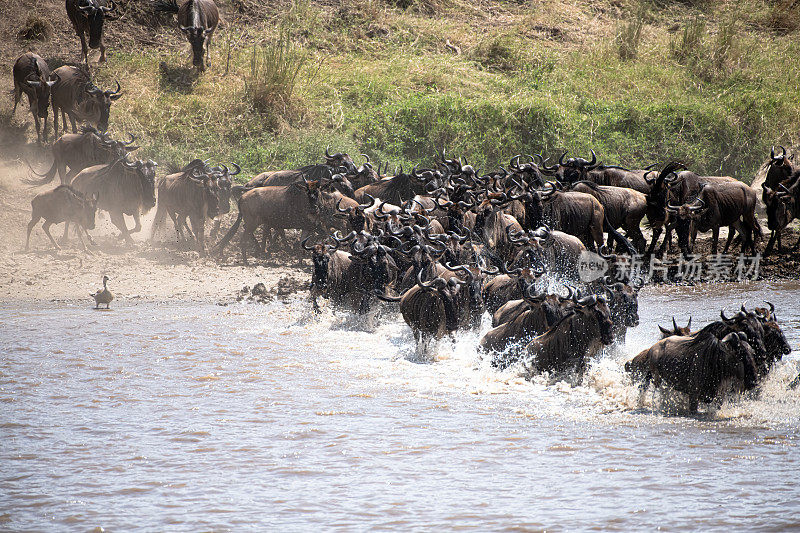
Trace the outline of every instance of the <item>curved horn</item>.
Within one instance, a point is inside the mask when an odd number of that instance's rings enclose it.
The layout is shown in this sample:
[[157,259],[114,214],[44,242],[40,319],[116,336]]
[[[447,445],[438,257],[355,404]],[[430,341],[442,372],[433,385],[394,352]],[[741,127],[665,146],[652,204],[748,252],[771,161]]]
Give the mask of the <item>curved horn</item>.
[[[552,182],[548,181],[545,185],[540,193],[540,194],[542,198],[548,198],[553,195],[556,191],[557,190],[556,185]],[[549,190],[545,190],[545,189],[549,187]]]
[[325,157],[329,159],[332,158],[332,157],[329,152],[329,146],[326,146],[325,153]]
[[358,208],[362,211],[366,209],[370,208],[375,204],[376,200],[373,196],[367,193],[364,193],[364,197],[368,198],[370,202],[369,204],[359,204]]
[[723,321],[728,322],[732,320],[732,319],[726,316],[725,313],[724,309],[723,308],[720,312],[720,316]]
[[675,317],[673,315],[672,320],[674,331],[678,332],[679,328],[676,321]]
[[313,247],[306,246],[308,241],[311,237],[311,235],[309,235],[309,236],[302,240],[301,243],[302,248],[309,251],[313,250]]
[[564,162],[563,160],[566,155],[567,155],[568,151],[566,151],[559,157],[558,161],[558,165],[560,166],[564,166]]

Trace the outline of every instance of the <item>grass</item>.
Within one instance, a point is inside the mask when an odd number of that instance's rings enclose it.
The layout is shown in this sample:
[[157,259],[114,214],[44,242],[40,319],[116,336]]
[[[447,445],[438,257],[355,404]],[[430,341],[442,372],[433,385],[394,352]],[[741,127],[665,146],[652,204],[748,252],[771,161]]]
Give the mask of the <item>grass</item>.
[[[465,4],[455,0],[419,0],[385,3],[381,0],[344,0],[335,7],[298,0],[289,7],[246,25],[232,21],[215,36],[211,69],[189,84],[176,84],[160,62],[176,67],[189,64],[188,52],[167,56],[159,50],[116,51],[98,71],[98,80],[122,79],[126,94],[111,110],[112,129],[137,133],[148,157],[178,164],[197,157],[239,161],[248,176],[271,168],[289,168],[319,160],[326,146],[398,165],[429,164],[440,150],[464,156],[483,169],[495,168],[520,152],[557,156],[563,150],[585,154],[593,147],[604,161],[637,167],[678,158],[702,174],[730,174],[749,182],[773,144],[797,144],[800,130],[800,72],[792,66],[800,50],[796,32],[778,31],[764,23],[774,10],[769,2],[623,2],[625,9],[614,9],[620,2],[565,3],[558,0],[536,0],[529,6],[511,2]],[[464,50],[459,56],[445,45],[446,40]]]

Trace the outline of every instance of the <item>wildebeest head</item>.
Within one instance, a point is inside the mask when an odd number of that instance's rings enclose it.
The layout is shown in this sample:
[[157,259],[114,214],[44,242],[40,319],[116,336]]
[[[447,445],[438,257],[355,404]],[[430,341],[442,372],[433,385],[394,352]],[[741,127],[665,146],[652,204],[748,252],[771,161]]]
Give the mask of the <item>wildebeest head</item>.
[[691,327],[692,317],[690,317],[688,322],[685,327],[679,327],[674,317],[672,319],[673,327],[671,330],[663,327],[660,325],[658,326],[661,333],[661,338],[665,338],[671,336],[689,336],[691,332]]
[[89,198],[83,198],[81,213],[81,226],[88,230],[95,229],[95,218],[98,199],[98,193],[93,193]]
[[116,82],[117,87],[115,91],[108,90],[104,91],[91,83],[86,83],[85,92],[88,97],[82,102],[82,114],[90,119],[90,121],[95,122],[100,130],[105,131],[108,126],[108,122],[110,114],[110,109],[112,102],[123,96],[120,93],[121,88],[119,82]]
[[791,353],[791,348],[782,330],[777,322],[777,318],[775,314],[775,306],[767,301],[769,308],[764,308],[756,307],[753,312],[761,319],[764,329],[764,342],[770,362],[781,359],[783,355],[787,355]]
[[766,370],[764,366],[767,359],[767,351],[764,342],[765,333],[763,325],[760,319],[755,313],[747,311],[743,304],[740,311],[734,316],[729,319],[722,310],[720,314],[721,318],[725,324],[734,330],[742,332],[746,335],[747,341],[755,351],[756,356],[756,360],[762,370]]
[[143,213],[148,211],[156,204],[155,193],[155,170],[158,164],[151,160],[144,161],[138,160],[129,163],[126,159],[121,159],[122,164],[134,174],[139,180],[141,187]]
[[635,327],[639,325],[638,304],[638,289],[641,285],[631,285],[618,282],[606,286],[607,290],[612,298],[610,304],[612,315],[616,320],[621,320],[626,327]]
[[200,70],[205,70],[204,59],[204,46],[208,37],[215,29],[195,26],[180,26],[180,29],[191,45],[193,56],[193,65]]
[[32,72],[25,81],[26,85],[33,89],[34,98],[31,99],[31,106],[32,110],[39,118],[47,118],[51,89],[58,80],[58,74],[50,74],[50,79],[40,70],[37,59],[33,58],[31,62]]
[[561,178],[564,182],[569,183],[581,180],[585,180],[588,172],[595,169],[600,165],[597,161],[595,152],[591,149],[592,160],[588,161],[582,157],[564,159],[568,152],[564,152],[559,159],[558,163],[560,168]]
[[89,31],[89,47],[93,49],[99,47],[102,36],[102,30],[105,17],[116,8],[116,4],[112,0],[110,6],[104,6],[100,4],[99,0],[80,0],[77,7],[82,16],[85,17]]
[[232,177],[241,172],[241,167],[235,163],[231,163],[234,168],[233,172],[224,164],[212,168],[212,174],[216,179],[218,191],[218,201],[219,207],[218,214],[226,214],[230,212],[230,201],[233,182]]
[[348,173],[357,174],[357,169],[351,157],[347,154],[338,152],[332,155],[329,152],[329,147],[326,147],[325,154],[326,165],[336,168],[337,167],[347,167]]
[[775,147],[772,147],[767,172],[764,183],[770,188],[775,189],[779,183],[787,179],[792,174],[793,168],[786,154],[786,149],[781,145],[782,154],[775,154]]
[[312,252],[312,262],[313,268],[311,286],[312,290],[316,289],[320,291],[324,290],[327,286],[330,260],[330,253],[336,249],[335,247],[320,243],[309,247],[307,243],[311,236],[304,238],[301,244],[302,248]]
[[[523,177],[523,181],[527,183],[529,186],[540,187],[544,185],[546,180],[544,175],[551,176],[555,176],[559,169],[559,165],[547,166],[542,156],[537,153],[532,156],[526,155],[518,155],[513,158],[510,163],[510,167],[514,173]],[[520,163],[521,157],[526,157],[530,160],[526,163]]]
[[614,341],[614,337],[612,315],[605,296],[590,295],[579,299],[575,295],[575,306],[573,310],[579,315],[583,315],[587,319],[596,321],[599,330],[601,342],[606,345],[611,345]]
[[750,390],[756,387],[758,380],[758,367],[756,363],[754,350],[747,340],[747,336],[741,332],[732,332],[725,336],[721,341],[723,348],[726,352],[726,362],[737,378],[742,381],[744,390]]

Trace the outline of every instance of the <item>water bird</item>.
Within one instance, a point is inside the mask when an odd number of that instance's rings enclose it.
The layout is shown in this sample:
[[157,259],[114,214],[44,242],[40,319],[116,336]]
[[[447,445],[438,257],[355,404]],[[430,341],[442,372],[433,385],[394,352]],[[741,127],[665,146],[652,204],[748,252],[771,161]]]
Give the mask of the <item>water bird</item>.
[[97,290],[94,294],[90,294],[94,299],[96,303],[95,309],[99,308],[100,304],[105,304],[107,309],[109,309],[109,304],[114,298],[113,294],[107,287],[107,283],[110,279],[105,274],[102,279],[103,284],[103,288]]

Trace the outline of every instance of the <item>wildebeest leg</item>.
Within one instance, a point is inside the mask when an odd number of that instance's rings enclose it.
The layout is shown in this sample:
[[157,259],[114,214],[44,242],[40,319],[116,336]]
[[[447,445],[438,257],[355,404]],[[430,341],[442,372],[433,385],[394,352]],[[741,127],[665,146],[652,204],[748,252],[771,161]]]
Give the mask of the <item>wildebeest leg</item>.
[[[54,135],[54,139],[58,139],[58,109],[53,104],[53,123]],[[63,173],[61,174],[62,184],[65,184],[63,180],[64,180],[64,176]]]
[[33,228],[38,222],[41,218],[42,217],[37,216],[33,216],[31,221],[29,223],[27,229],[27,235],[26,240],[25,251],[29,251],[29,245],[30,235]]
[[766,257],[770,255],[773,246],[775,242],[776,238],[779,234],[780,233],[774,230],[773,230],[771,234],[770,238],[768,241],[763,255]]
[[38,113],[32,113],[34,117],[34,119],[37,135],[37,142],[40,146],[42,141],[41,136],[41,126],[40,119],[38,115]]
[[651,242],[647,250],[646,255],[651,256],[654,250],[659,237],[663,230],[663,226],[658,226],[653,228]]
[[51,222],[47,221],[45,221],[42,228],[45,233],[52,243],[56,250],[57,252],[61,249],[52,236],[49,230],[49,229],[52,224]]
[[204,224],[204,216],[190,216],[189,219],[195,235],[199,252],[201,256],[205,255],[205,247]]
[[712,229],[712,254],[715,255],[717,254],[718,248],[719,232],[719,228],[720,227],[716,226]]
[[252,222],[246,222],[244,226],[242,236],[240,242],[240,248],[242,256],[242,260],[243,264],[247,265],[247,245],[250,244],[255,247],[257,247],[258,243],[254,235],[254,232],[258,225],[253,225]]
[[[72,132],[77,134],[77,130],[75,117],[73,113],[68,113],[69,119],[70,117],[70,121],[72,128]],[[64,121],[64,124],[66,124],[66,121]]]
[[83,30],[78,30],[76,27],[76,30],[81,40],[82,52],[84,59],[84,63],[88,66],[88,47],[86,41],[85,35]]
[[140,219],[140,215],[138,212],[134,212],[133,216],[135,224],[133,229],[130,230],[130,233],[135,233],[141,231],[142,227]]
[[698,412],[699,402],[699,398],[696,396],[690,396],[689,406],[689,410],[690,414],[695,414]]
[[207,67],[211,67],[210,56],[210,48],[211,38],[212,34],[210,32],[206,38],[206,61],[205,63]]
[[[728,226],[728,236],[722,253],[726,255],[732,242],[737,230],[742,233],[741,227],[737,224]],[[742,252],[744,252],[745,243],[743,239],[742,246]]]
[[65,245],[68,241],[68,233],[70,222],[66,220],[65,225],[64,233],[63,235],[60,242]]
[[217,216],[214,220],[212,227],[211,234],[210,232],[210,237],[212,240],[216,240],[218,236],[220,230],[221,224],[221,218]]
[[81,230],[84,228],[78,224],[76,224],[76,232],[83,251],[86,252],[88,251],[86,244],[85,244]]
[[16,110],[18,104],[21,98],[22,92],[21,87],[19,87],[15,86],[14,93],[14,105],[12,111],[12,118]]
[[89,244],[95,246],[96,244],[86,228],[79,226],[79,230],[82,229],[85,234]]
[[127,243],[133,243],[133,239],[131,238],[129,230],[127,228],[123,213],[117,212],[110,212],[110,217],[111,221],[121,232],[121,237],[124,238]]
[[101,54],[99,60],[100,64],[106,61],[105,54],[106,48],[102,40],[101,39],[99,46]]

